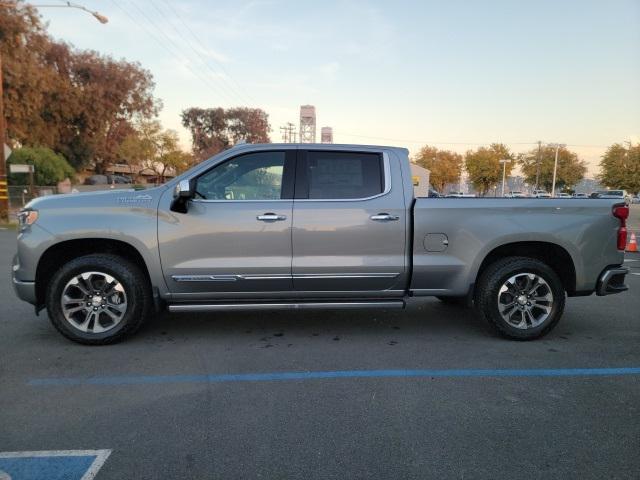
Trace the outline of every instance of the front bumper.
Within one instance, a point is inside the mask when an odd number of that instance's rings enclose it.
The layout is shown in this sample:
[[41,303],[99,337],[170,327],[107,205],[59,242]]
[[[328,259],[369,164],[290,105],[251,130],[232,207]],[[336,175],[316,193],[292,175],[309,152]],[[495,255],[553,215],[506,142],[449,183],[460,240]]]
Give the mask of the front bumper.
[[16,277],[16,273],[20,268],[19,260],[17,254],[14,258],[12,268],[12,282],[14,290],[16,294],[21,300],[25,301],[34,305],[37,303],[36,296],[36,290],[34,281],[25,281],[21,280]]
[[621,293],[628,290],[628,286],[624,283],[625,277],[629,272],[629,269],[625,267],[609,267],[602,272],[599,278],[596,289],[596,294],[599,296]]

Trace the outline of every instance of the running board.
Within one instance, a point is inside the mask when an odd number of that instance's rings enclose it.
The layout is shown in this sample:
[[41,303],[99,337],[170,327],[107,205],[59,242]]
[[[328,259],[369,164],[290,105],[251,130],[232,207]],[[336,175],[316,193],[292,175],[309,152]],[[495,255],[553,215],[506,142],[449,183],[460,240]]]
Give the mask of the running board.
[[198,312],[221,311],[271,310],[290,310],[323,309],[362,309],[373,308],[400,309],[404,308],[405,304],[404,300],[386,301],[373,301],[311,302],[295,302],[261,303],[221,303],[199,304],[172,304],[167,307],[170,312]]

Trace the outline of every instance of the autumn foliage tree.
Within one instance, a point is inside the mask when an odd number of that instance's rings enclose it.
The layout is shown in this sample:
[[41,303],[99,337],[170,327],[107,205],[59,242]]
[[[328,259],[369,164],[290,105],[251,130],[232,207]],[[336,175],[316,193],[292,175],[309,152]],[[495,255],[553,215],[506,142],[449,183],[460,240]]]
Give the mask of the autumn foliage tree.
[[218,108],[190,108],[182,111],[182,125],[189,130],[191,134],[194,154],[198,160],[203,160],[241,141],[249,143],[270,143],[269,135],[270,127],[267,113],[261,109],[242,107],[226,109]]
[[463,161],[462,155],[448,150],[440,150],[435,147],[429,146],[424,146],[417,154],[414,158],[414,162],[430,171],[430,182],[433,187],[440,192],[444,192],[446,185],[457,182],[459,179],[462,171]]
[[[555,146],[543,146],[540,151],[536,148],[520,156],[519,159],[520,166],[526,182],[535,186],[539,171],[539,179],[538,183],[539,187],[551,192],[553,184],[553,174],[555,159]],[[577,154],[569,150],[565,147],[560,147],[558,154],[558,162],[556,176],[556,191],[560,191],[566,188],[570,188],[583,179],[587,170],[586,163],[578,158]]]
[[118,157],[132,167],[137,167],[141,169],[149,169],[155,172],[160,183],[164,183],[167,173],[179,174],[187,168],[191,161],[191,155],[180,148],[178,135],[176,131],[163,129],[157,120],[143,121],[136,124],[135,129],[123,140],[118,150]]
[[634,193],[640,192],[640,145],[626,147],[617,143],[610,146],[604,154],[600,163],[601,171],[599,178],[600,182],[608,187],[616,189],[624,189]]
[[80,51],[65,43],[54,41],[47,33],[35,8],[21,2],[10,2],[11,6],[0,6],[0,50],[3,60],[5,116],[9,141],[14,146],[47,146],[60,153],[77,169],[93,164],[100,174],[115,160],[119,144],[132,132],[132,122],[138,118],[148,118],[156,115],[159,105],[153,96],[153,83],[151,74],[137,63],[118,60],[90,51]]
[[514,166],[514,156],[511,152],[508,147],[503,144],[494,143],[487,147],[480,147],[476,150],[470,150],[465,153],[465,167],[468,173],[469,179],[481,196],[485,196],[488,192],[502,181],[503,169],[503,165],[500,160],[507,159],[512,161],[506,164],[506,175],[509,175]]

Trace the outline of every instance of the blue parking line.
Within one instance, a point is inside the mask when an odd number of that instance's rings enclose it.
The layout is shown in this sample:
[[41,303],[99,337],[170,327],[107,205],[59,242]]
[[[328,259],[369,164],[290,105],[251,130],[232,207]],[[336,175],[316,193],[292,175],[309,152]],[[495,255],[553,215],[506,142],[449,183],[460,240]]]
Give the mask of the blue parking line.
[[417,370],[354,370],[257,373],[239,374],[204,374],[184,375],[104,376],[30,379],[27,383],[31,386],[66,386],[89,385],[130,385],[180,383],[211,383],[280,381],[347,378],[416,378],[429,377],[433,378],[490,377],[575,377],[640,375],[640,367],[625,367],[621,368],[578,368],[556,369],[449,369],[441,370],[437,369]]

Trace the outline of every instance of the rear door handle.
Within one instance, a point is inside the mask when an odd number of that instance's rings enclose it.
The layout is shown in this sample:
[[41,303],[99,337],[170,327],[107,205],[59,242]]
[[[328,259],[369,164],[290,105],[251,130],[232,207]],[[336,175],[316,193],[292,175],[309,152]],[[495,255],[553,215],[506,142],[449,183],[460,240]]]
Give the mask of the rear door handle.
[[266,214],[256,216],[257,220],[262,221],[282,221],[287,219],[286,215],[280,215],[272,213],[264,213]]
[[395,221],[399,220],[399,216],[395,215],[391,215],[386,213],[378,213],[380,214],[370,216],[370,219],[376,221]]

